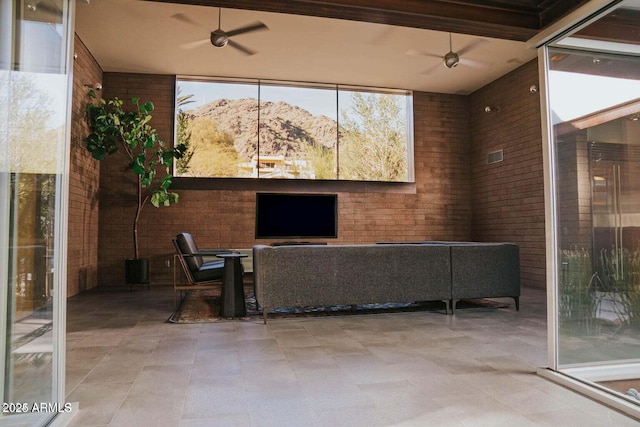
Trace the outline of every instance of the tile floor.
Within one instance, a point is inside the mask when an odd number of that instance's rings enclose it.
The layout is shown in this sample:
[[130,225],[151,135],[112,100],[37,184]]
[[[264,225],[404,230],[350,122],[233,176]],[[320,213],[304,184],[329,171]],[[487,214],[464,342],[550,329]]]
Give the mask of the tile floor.
[[520,313],[511,308],[458,310],[455,316],[426,312],[273,320],[266,326],[260,321],[224,321],[206,324],[167,324],[174,299],[170,287],[147,290],[93,290],[69,299],[67,319],[67,393],[69,402],[79,402],[80,410],[70,424],[75,427],[102,426],[433,426],[638,426],[637,421],[535,375],[536,368],[546,365],[545,294],[540,290],[523,289]]

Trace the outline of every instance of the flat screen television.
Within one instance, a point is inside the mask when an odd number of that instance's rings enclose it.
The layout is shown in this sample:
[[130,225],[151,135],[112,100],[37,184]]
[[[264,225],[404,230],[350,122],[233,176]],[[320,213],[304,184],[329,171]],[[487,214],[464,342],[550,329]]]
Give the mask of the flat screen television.
[[256,193],[256,220],[255,235],[256,239],[271,238],[337,238],[337,194],[302,194],[280,193]]

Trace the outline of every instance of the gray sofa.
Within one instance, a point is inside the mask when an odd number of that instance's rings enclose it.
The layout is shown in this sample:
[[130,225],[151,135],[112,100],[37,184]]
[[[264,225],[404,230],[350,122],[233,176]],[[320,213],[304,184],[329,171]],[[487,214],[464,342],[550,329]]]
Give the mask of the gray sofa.
[[258,245],[253,248],[253,266],[255,292],[258,305],[262,307],[265,323],[269,310],[279,307],[367,304],[371,303],[428,301],[443,300],[447,314],[450,303],[463,298],[498,297],[512,297],[516,299],[517,309],[520,292],[518,247],[510,244],[480,244],[457,242],[417,242],[413,243],[393,243],[369,245],[326,245],[274,246]]
[[500,243],[467,243],[448,243],[451,253],[452,276],[451,274],[452,310],[455,311],[457,301],[463,299],[509,297],[514,298],[516,310],[519,310],[520,282],[519,248],[516,244]]

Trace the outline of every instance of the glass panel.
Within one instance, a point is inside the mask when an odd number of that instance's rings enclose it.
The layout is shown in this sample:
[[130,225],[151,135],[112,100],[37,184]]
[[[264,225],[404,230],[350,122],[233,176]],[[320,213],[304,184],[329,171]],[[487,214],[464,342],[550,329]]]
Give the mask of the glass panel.
[[0,415],[0,424],[41,425],[56,415],[55,407],[64,410],[61,380],[64,381],[63,351],[64,324],[56,323],[65,293],[60,286],[63,268],[61,232],[64,228],[61,212],[66,156],[66,122],[68,77],[65,58],[67,54],[69,4],[65,1],[48,1],[34,2],[19,1],[1,3],[0,20],[3,26],[0,53],[0,106],[0,158],[0,204],[2,223],[0,259],[3,281],[0,285],[3,295],[0,311],[4,328],[2,342],[3,377],[2,402],[9,404]]
[[177,94],[176,143],[187,143],[188,148],[187,155],[176,162],[175,175],[179,177],[257,177],[258,132],[258,100],[259,96],[258,85],[251,83],[233,83],[225,82],[177,80]]
[[209,81],[181,78],[177,82],[176,113],[176,142],[186,144],[189,150],[183,159],[176,161],[174,174],[178,177],[244,177],[290,179],[383,181],[413,182],[413,127],[412,96],[410,92],[359,88],[345,88],[338,90],[337,86],[321,84],[307,84],[303,86],[287,82],[241,81]]
[[606,52],[617,52],[625,54],[633,53],[640,54],[640,47],[637,27],[640,16],[640,2],[637,0],[631,0],[622,3],[620,6],[593,22],[579,29],[570,36],[556,43],[560,46],[567,46],[577,48],[585,48],[593,51]]
[[340,115],[339,160],[339,178],[347,180],[374,181],[388,181],[409,182],[413,180],[411,168],[412,138],[410,123],[411,96],[406,94],[376,93],[353,90],[340,90],[338,96]]
[[635,403],[640,405],[640,395],[634,396],[633,390],[640,390],[640,370],[627,368],[640,361],[640,119],[640,58],[602,53],[551,48],[549,52],[549,70],[548,79],[553,125],[554,147],[557,159],[556,174],[560,260],[558,275],[558,364],[560,369],[570,372],[579,366],[581,380],[597,382]]
[[262,84],[260,95],[260,135],[259,178],[311,179],[336,179],[337,111],[336,107],[337,97],[335,88],[316,88],[269,85]]

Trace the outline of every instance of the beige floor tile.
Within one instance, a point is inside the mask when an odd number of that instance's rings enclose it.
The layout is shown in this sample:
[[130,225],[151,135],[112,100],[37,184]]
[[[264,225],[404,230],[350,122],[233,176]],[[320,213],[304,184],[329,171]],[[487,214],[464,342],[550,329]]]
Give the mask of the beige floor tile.
[[179,422],[178,427],[251,427],[250,417],[248,412],[242,412],[244,413],[226,414],[220,414],[214,417],[182,420]]
[[524,289],[520,313],[511,308],[494,310],[458,310],[454,317],[437,312],[423,312],[288,319],[270,319],[266,326],[261,320],[216,322],[208,324],[168,324],[173,299],[170,288],[145,291],[90,291],[68,300],[67,367],[67,401],[80,403],[80,410],[70,426],[235,426],[240,427],[325,426],[472,427],[483,426],[637,426],[636,421],[534,374],[537,368],[546,364],[546,299],[543,291]]
[[67,397],[67,402],[79,402],[79,413],[73,417],[70,427],[80,427],[96,425],[105,425],[111,422],[125,399],[128,393],[132,383],[118,383],[114,382],[104,383],[87,383],[83,382],[70,393]]

